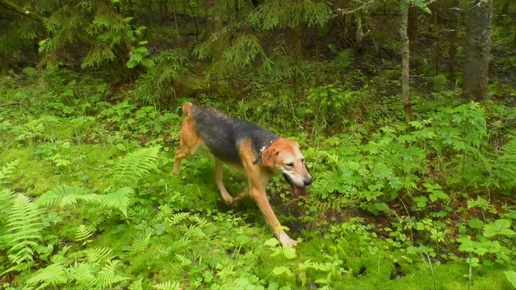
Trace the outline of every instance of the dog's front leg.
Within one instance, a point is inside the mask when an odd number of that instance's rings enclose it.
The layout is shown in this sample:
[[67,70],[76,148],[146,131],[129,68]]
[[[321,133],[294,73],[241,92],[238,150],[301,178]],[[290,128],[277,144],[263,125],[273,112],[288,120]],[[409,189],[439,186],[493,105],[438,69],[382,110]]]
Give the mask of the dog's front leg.
[[268,223],[272,228],[274,233],[279,240],[283,246],[291,247],[292,246],[296,246],[297,242],[289,237],[281,228],[280,223],[274,213],[266,197],[265,190],[261,190],[251,186],[250,190],[252,198],[254,199],[263,215],[264,215]]

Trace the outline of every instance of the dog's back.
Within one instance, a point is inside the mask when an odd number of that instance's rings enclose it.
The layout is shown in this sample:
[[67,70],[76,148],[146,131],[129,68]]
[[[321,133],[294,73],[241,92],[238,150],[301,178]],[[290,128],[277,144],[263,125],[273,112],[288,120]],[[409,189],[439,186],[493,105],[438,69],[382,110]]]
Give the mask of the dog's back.
[[256,125],[230,117],[219,111],[213,108],[207,107],[187,107],[187,114],[194,119],[197,131],[212,154],[223,162],[229,163],[237,165],[242,163],[239,152],[239,144],[245,140],[250,139],[255,154],[258,154],[260,148],[270,142],[279,138],[275,134]]

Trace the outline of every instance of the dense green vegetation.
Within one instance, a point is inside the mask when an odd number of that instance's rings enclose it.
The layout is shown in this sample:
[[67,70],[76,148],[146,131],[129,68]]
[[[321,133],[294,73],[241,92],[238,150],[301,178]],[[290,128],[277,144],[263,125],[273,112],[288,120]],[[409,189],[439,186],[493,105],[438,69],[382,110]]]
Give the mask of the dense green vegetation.
[[[76,0],[12,1],[0,0],[0,239],[0,289],[444,289],[516,289],[516,5],[510,1],[496,1],[492,10],[488,91],[477,88],[462,90],[469,73],[463,71],[467,49],[470,1],[361,1],[127,0]],[[228,205],[222,200],[214,180],[214,160],[205,148],[183,162],[180,176],[170,175],[182,120],[180,106],[187,101],[218,108],[233,116],[256,123],[301,144],[313,180],[309,197],[294,198],[280,174],[274,177],[268,191],[273,210],[299,246],[282,249],[252,199]],[[402,54],[400,19],[409,5],[406,34],[410,41],[410,91],[410,95],[402,95]],[[246,177],[224,168],[224,183],[234,195],[246,186]]]

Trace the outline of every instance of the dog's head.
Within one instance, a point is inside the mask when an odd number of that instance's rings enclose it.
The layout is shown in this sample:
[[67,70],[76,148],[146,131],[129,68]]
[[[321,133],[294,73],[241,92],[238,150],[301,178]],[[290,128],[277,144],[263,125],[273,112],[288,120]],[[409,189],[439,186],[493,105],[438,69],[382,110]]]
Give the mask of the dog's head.
[[296,196],[301,195],[308,195],[306,187],[312,183],[312,179],[305,166],[305,160],[301,152],[299,144],[296,142],[281,138],[272,143],[270,147],[262,153],[262,164],[272,170],[278,169],[277,170],[281,171],[288,183],[292,186],[293,192]]

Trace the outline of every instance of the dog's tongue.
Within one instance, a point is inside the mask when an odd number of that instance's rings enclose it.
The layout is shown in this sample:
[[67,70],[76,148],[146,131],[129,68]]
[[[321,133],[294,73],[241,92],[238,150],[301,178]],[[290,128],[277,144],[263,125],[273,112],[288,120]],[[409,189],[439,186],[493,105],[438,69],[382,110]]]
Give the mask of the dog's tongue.
[[307,196],[308,196],[308,192],[306,188],[301,188],[294,185],[292,185],[294,194],[296,197],[300,195]]

